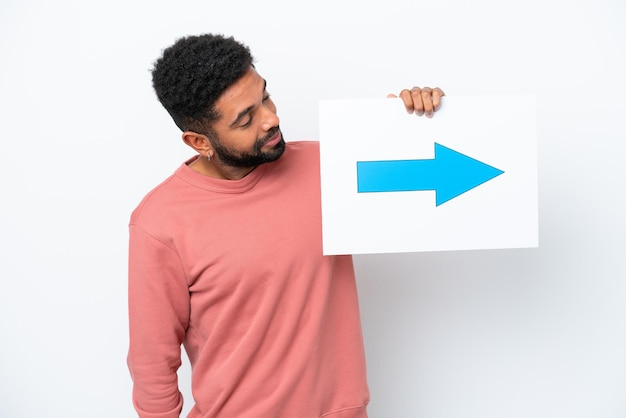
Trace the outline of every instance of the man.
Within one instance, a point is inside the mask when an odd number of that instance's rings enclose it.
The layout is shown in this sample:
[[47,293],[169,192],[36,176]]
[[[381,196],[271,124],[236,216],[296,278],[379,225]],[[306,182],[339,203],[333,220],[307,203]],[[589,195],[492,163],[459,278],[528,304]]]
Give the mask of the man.
[[[195,403],[189,418],[319,418],[364,418],[369,397],[354,275],[351,256],[322,256],[319,151],[317,142],[284,142],[275,106],[266,90],[266,81],[256,72],[249,49],[233,39],[217,35],[184,37],[165,50],[153,69],[153,84],[158,97],[182,132],[182,140],[198,153],[143,199],[130,218],[129,285],[130,343],[128,362],[134,384],[133,401],[140,418],[179,418],[183,400],[178,388],[176,372],[181,363],[181,343],[185,348],[192,367],[192,390]],[[400,93],[408,112],[430,116],[439,108],[443,93],[440,89],[416,88]]]

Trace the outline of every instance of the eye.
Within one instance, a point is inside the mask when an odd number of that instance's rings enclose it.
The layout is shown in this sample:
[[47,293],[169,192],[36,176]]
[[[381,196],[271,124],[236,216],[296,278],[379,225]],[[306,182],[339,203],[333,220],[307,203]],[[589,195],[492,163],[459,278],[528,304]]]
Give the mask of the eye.
[[[253,119],[252,114],[247,121],[248,122],[242,123],[244,124],[239,125],[239,128],[245,128],[249,127],[252,123]],[[270,100],[271,95],[268,93],[266,93],[264,97],[263,95],[262,102],[266,102],[269,100]]]

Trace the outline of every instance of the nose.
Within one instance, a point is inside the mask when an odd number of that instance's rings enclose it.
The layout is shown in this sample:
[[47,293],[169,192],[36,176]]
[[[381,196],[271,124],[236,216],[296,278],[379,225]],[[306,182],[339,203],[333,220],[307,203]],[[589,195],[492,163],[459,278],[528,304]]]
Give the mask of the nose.
[[262,129],[263,127],[264,131],[268,131],[278,126],[280,122],[279,118],[276,113],[275,110],[273,110],[265,106],[264,111],[264,116],[263,114],[264,119],[262,125]]

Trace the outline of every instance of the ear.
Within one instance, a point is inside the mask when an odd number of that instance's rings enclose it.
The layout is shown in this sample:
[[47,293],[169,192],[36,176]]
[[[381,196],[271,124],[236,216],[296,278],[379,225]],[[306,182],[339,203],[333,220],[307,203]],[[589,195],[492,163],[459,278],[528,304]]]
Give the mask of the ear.
[[213,152],[210,142],[207,136],[202,134],[197,133],[192,131],[186,131],[182,133],[182,138],[185,144],[189,146],[206,158],[208,154]]

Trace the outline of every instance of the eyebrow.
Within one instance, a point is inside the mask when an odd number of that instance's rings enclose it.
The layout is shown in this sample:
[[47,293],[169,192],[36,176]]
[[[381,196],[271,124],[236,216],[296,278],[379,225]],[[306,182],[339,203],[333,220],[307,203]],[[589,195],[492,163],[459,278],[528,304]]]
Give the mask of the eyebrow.
[[[253,110],[256,105],[251,105],[245,109],[240,112],[230,126],[234,127],[239,124],[240,121],[248,114]],[[267,82],[264,78],[263,93],[266,91]]]

